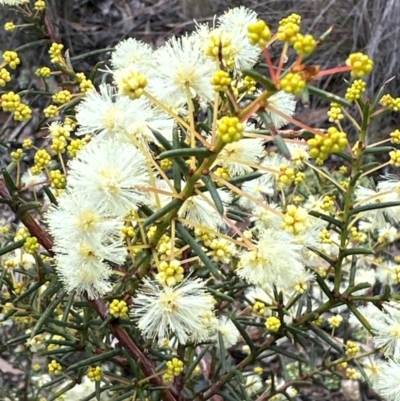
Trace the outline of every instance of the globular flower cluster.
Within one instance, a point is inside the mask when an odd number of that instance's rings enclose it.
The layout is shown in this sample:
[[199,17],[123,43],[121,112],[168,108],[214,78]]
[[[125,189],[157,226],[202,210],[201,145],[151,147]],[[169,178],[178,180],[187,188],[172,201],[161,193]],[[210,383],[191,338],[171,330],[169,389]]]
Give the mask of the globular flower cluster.
[[317,163],[322,164],[324,160],[326,160],[329,154],[342,151],[347,146],[348,142],[346,133],[340,131],[335,127],[330,127],[326,133],[326,137],[317,135],[311,139],[307,142],[310,147],[310,156],[317,159]]
[[293,39],[293,47],[296,52],[300,55],[307,55],[311,53],[312,53],[315,48],[316,44],[316,41],[313,36],[309,34],[305,35],[299,34],[295,35],[297,36]]
[[144,88],[147,86],[148,82],[146,77],[142,73],[135,71],[131,71],[126,74],[116,74],[116,82],[119,89],[119,93],[122,95],[127,96],[131,99],[136,99],[140,97],[143,93]]
[[251,44],[261,46],[259,47],[264,48],[269,40],[271,39],[271,32],[268,26],[264,20],[258,20],[258,21],[248,26],[248,37]]
[[63,44],[53,43],[52,44],[49,50],[49,54],[51,59],[51,63],[55,64],[57,63],[61,63],[62,59],[62,51],[64,47],[64,45]]
[[329,118],[329,121],[331,122],[340,123],[338,122],[344,118],[344,116],[342,110],[339,104],[334,102],[332,104],[331,102],[331,106],[327,113]]
[[175,376],[179,376],[184,370],[184,364],[180,359],[176,358],[171,359],[173,360],[167,361],[166,365],[167,367],[167,371],[163,376],[164,381],[168,383],[172,381],[172,380]]
[[9,72],[4,68],[1,68],[0,71],[0,86],[3,87],[9,82],[11,81],[11,76]]
[[221,70],[217,70],[214,74],[211,81],[216,91],[222,91],[227,89],[231,84],[232,80],[230,77],[228,72]]
[[61,90],[53,95],[52,98],[55,104],[63,104],[68,103],[71,99],[72,95],[70,91],[66,90]]
[[277,33],[277,39],[281,41],[289,42],[290,43],[297,39],[297,36],[300,31],[300,27],[298,23],[290,21],[281,22]]
[[4,111],[9,111],[14,113],[14,119],[18,121],[26,121],[30,119],[32,114],[32,110],[29,106],[22,102],[20,96],[11,91],[1,95],[1,105]]
[[362,94],[365,92],[366,88],[366,83],[360,79],[356,79],[347,90],[346,93],[345,98],[350,101],[353,101],[361,98]]
[[394,111],[399,111],[400,109],[400,98],[393,98],[390,94],[386,94],[381,98],[380,103],[381,105],[390,109]]
[[182,281],[184,277],[184,270],[179,261],[178,260],[174,260],[169,263],[163,260],[158,267],[159,274],[158,272],[157,278],[159,282],[168,286],[173,286]]
[[360,52],[358,52],[350,55],[346,61],[347,66],[351,67],[351,76],[355,78],[361,78],[370,73],[373,69],[374,64],[372,60],[366,55]]
[[20,64],[20,60],[18,55],[17,52],[13,51],[5,51],[3,54],[3,58],[4,62],[8,64],[10,68],[15,69],[16,69],[19,64]]
[[127,318],[129,309],[125,301],[116,299],[114,299],[110,304],[109,308],[110,312],[110,313],[113,317],[118,318],[122,317],[123,318]]
[[87,372],[87,376],[90,380],[90,381],[94,382],[98,381],[97,382],[101,381],[102,374],[102,370],[100,366],[95,366],[97,367],[90,367]]
[[295,73],[290,72],[282,78],[279,83],[282,90],[288,93],[297,95],[301,93],[305,87],[306,86],[306,82],[300,73],[294,72]]
[[223,116],[218,122],[218,126],[217,131],[218,135],[224,143],[229,143],[239,141],[242,137],[244,127],[237,117]]

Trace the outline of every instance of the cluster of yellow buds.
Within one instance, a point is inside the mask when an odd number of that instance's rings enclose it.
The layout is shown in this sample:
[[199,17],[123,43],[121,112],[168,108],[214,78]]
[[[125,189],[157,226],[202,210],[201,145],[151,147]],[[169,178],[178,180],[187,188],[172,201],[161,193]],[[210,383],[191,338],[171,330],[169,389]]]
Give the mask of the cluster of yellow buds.
[[48,371],[50,375],[57,375],[61,374],[62,370],[62,368],[61,364],[56,361],[57,360],[52,360],[48,365]]
[[80,150],[82,150],[85,145],[89,142],[90,142],[91,137],[89,136],[84,137],[86,138],[80,139],[81,138],[71,140],[71,141],[67,147],[68,154],[70,158],[72,158],[76,157],[76,156]]
[[324,229],[320,232],[319,237],[319,241],[322,243],[331,244],[332,242],[331,236],[330,232],[326,229]]
[[163,284],[169,286],[173,286],[182,281],[184,277],[184,270],[179,260],[172,260],[171,262],[161,261],[157,268],[158,270],[157,279]]
[[282,183],[285,185],[289,186],[292,184],[295,177],[295,171],[294,169],[289,167],[286,163],[281,163],[279,167],[280,171],[278,177],[278,182]]
[[51,157],[49,153],[44,149],[40,149],[35,153],[34,160],[35,164],[34,165],[31,169],[32,173],[35,174],[40,174],[41,171],[49,165],[51,161]]
[[9,82],[11,81],[11,76],[9,72],[9,71],[4,68],[1,68],[0,71],[0,86],[3,87]]
[[23,149],[20,148],[15,151],[11,152],[10,154],[13,159],[13,160],[17,161],[22,160],[25,154],[23,153]]
[[40,245],[36,237],[27,237],[24,246],[24,250],[29,254],[35,254],[38,249],[39,249]]
[[4,27],[5,31],[12,32],[16,29],[16,25],[12,22],[6,22],[4,25]]
[[346,377],[351,380],[358,380],[362,377],[360,372],[357,369],[353,368],[347,368],[345,374],[346,372]]
[[276,36],[278,40],[283,41],[290,43],[293,43],[300,31],[300,27],[299,23],[293,21],[295,21],[296,20],[290,17],[288,17],[280,21],[280,25],[278,29],[277,36]]
[[32,114],[32,109],[27,105],[21,102],[16,108],[14,111],[14,118],[16,121],[20,121],[22,122],[27,121],[31,118]]
[[10,68],[15,69],[20,64],[20,60],[17,52],[13,51],[5,51],[3,54],[3,59],[5,63],[9,65]]
[[46,4],[44,0],[38,0],[36,1],[35,1],[34,5],[34,9],[38,11],[40,11],[46,8]]
[[72,95],[70,91],[66,90],[62,90],[58,92],[57,92],[52,96],[52,100],[57,104],[65,104],[71,101]]
[[97,367],[89,367],[87,373],[87,377],[93,382],[100,382],[101,380],[101,378],[102,370],[100,366],[95,366]]
[[19,229],[18,229],[14,237],[14,241],[20,241],[20,240],[28,238],[30,235],[29,231],[24,227]]
[[323,197],[321,208],[322,209],[325,211],[332,212],[333,214],[334,210],[335,200],[335,195],[330,196],[328,195],[327,195]]
[[123,226],[121,231],[125,239],[127,237],[131,238],[134,238],[135,236],[135,230],[133,226],[129,225],[130,226]]
[[35,71],[35,75],[42,78],[46,78],[50,77],[51,73],[51,71],[49,67],[44,66],[39,68]]
[[1,97],[1,105],[4,111],[14,112],[14,119],[17,121],[27,121],[31,118],[32,112],[29,106],[21,102],[20,96],[11,91],[12,92],[4,93]]
[[363,81],[357,78],[347,90],[346,93],[345,98],[350,101],[353,101],[361,98],[362,94],[365,92],[366,88],[366,83]]
[[400,167],[400,150],[398,149],[389,152],[390,160],[389,162],[397,167]]
[[200,228],[196,228],[195,230],[195,234],[196,238],[203,242],[205,246],[210,246],[210,245],[212,241],[215,237],[215,234],[212,233],[205,229]]
[[381,97],[380,104],[384,107],[386,107],[394,111],[399,111],[400,109],[400,98],[394,98],[389,94],[387,94]]
[[148,83],[147,79],[142,73],[133,71],[129,71],[129,72],[117,75],[116,80],[120,95],[128,96],[131,100],[139,98],[143,94],[144,90]]
[[219,57],[221,57],[223,62],[226,67],[231,68],[233,65],[234,60],[233,58],[231,38],[230,36],[222,32],[218,29],[214,29],[209,35],[205,44],[204,51],[205,55],[219,62]]
[[243,80],[243,84],[246,88],[248,94],[254,93],[256,89],[256,81],[252,78],[248,76],[245,76]]
[[350,232],[352,240],[356,241],[361,243],[366,241],[367,237],[365,233],[358,231],[356,227],[355,228],[354,226],[350,228]]
[[227,71],[219,70],[214,73],[214,74],[211,80],[211,82],[214,87],[215,91],[223,91],[228,89],[232,82],[232,80],[229,75]]
[[50,170],[51,186],[52,188],[59,189],[65,189],[66,185],[66,176],[59,170],[52,170],[51,172]]
[[299,206],[296,206],[292,204],[289,204],[286,209],[281,227],[285,230],[295,235],[305,231],[309,224],[308,219],[308,215],[307,210]]
[[58,116],[59,114],[59,110],[57,106],[55,105],[50,105],[43,110],[43,111],[46,118],[53,118]]
[[[226,167],[219,167],[215,170],[214,174],[219,177],[225,180],[229,180],[231,177],[229,171],[230,170]],[[217,182],[217,185],[222,186],[223,184]]]
[[253,306],[252,309],[254,313],[260,316],[264,316],[264,313],[265,315],[267,308],[266,310],[266,306],[263,302],[259,301],[256,301]]
[[265,48],[268,42],[271,38],[271,32],[268,26],[264,20],[259,20],[253,23],[248,26],[248,31],[247,35],[249,40],[252,45],[257,45],[261,47],[261,48]]
[[341,132],[335,127],[330,127],[327,131],[326,137],[324,137],[317,135],[313,138],[308,140],[308,144],[310,147],[310,157],[316,158],[318,164],[322,164],[327,158],[330,153],[343,151],[348,144],[347,135],[345,132]]
[[338,103],[333,102],[330,104],[330,108],[327,113],[330,122],[334,122],[337,123],[344,118],[341,107]]
[[232,258],[236,253],[236,249],[233,243],[227,239],[221,238],[215,238],[209,246],[212,251],[211,256],[212,254],[212,260],[216,262],[220,262],[227,263],[231,262]]
[[305,173],[304,173],[300,171],[296,172],[294,180],[295,185],[299,185],[301,183],[305,180]]
[[360,346],[356,343],[352,341],[349,340],[345,345],[345,352],[347,356],[352,357],[356,356],[357,354],[360,350]]
[[165,158],[160,161],[160,165],[161,169],[165,171],[170,170],[173,166],[173,160],[169,158]]
[[55,64],[56,63],[61,63],[62,59],[62,55],[61,54],[64,47],[62,44],[52,43],[52,44],[49,50],[50,59],[51,63]]
[[243,137],[244,126],[237,117],[223,116],[217,123],[217,135],[221,138],[224,143],[230,143],[238,141]]
[[167,361],[166,365],[167,367],[167,371],[163,376],[163,380],[168,383],[172,381],[173,377],[178,376],[182,373],[184,369],[184,365],[183,361],[182,361],[177,358],[173,358],[171,361]]
[[305,80],[300,73],[296,72],[294,73],[290,72],[282,78],[279,83],[282,90],[288,93],[297,95],[301,93],[305,87],[306,86],[306,82]]
[[281,326],[281,322],[277,317],[271,316],[266,319],[265,325],[268,331],[269,330],[275,332],[277,332]]
[[338,328],[341,324],[343,320],[343,317],[339,315],[334,315],[328,319],[329,326],[332,328]]
[[312,53],[315,48],[316,44],[316,41],[313,36],[309,34],[305,35],[298,33],[293,39],[292,41],[294,50],[300,55],[307,55],[311,53]]
[[301,24],[301,17],[299,14],[293,13],[286,17],[280,20],[279,24],[280,26],[285,25],[289,23],[291,23],[299,25]]
[[94,86],[91,80],[86,77],[84,73],[78,73],[75,75],[75,79],[79,84],[80,89],[82,93],[85,93],[92,89],[94,89]]
[[4,111],[8,111],[13,112],[15,111],[17,107],[21,102],[20,96],[12,91],[11,92],[5,93],[1,96],[1,105]]
[[400,130],[398,129],[396,129],[396,130],[390,133],[391,143],[398,144],[400,143]]
[[374,64],[372,60],[366,55],[360,52],[350,54],[350,55],[346,61],[346,65],[351,68],[351,76],[355,78],[361,78],[370,73],[373,69]]
[[128,316],[128,307],[125,301],[116,299],[112,299],[114,300],[110,303],[109,310],[109,312],[113,317],[118,318],[127,318]]

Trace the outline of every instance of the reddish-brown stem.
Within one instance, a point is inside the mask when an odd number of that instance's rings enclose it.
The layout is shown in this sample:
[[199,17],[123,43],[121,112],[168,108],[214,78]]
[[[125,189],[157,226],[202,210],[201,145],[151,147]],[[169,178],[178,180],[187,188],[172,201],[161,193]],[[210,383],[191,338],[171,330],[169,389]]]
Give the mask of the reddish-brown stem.
[[314,78],[317,78],[328,75],[332,75],[336,73],[351,71],[351,67],[347,66],[340,66],[342,67],[337,67],[319,72]]
[[264,56],[269,69],[270,74],[272,82],[273,82],[275,86],[277,83],[276,75],[273,63],[269,52],[267,48],[264,48],[263,51]]
[[[129,354],[134,360],[139,361],[143,372],[146,377],[152,377],[148,380],[155,386],[165,386],[162,379],[158,376],[156,376],[153,364],[141,351],[132,340],[123,327],[115,323],[110,323],[108,326],[113,335],[117,338],[120,344]],[[102,319],[105,320],[108,316],[108,307],[102,299],[96,299],[90,301],[92,305]],[[167,401],[176,401],[181,400],[178,393],[175,388],[171,387],[170,389],[164,390],[163,398]]]
[[44,22],[45,28],[47,33],[49,37],[52,42],[57,43],[59,42],[58,37],[52,18],[48,11],[46,11]]
[[[129,354],[134,360],[139,361],[143,372],[146,377],[151,377],[149,380],[154,386],[161,387],[165,385],[162,379],[156,375],[153,364],[141,351],[132,340],[124,328],[117,323],[111,321],[108,326],[113,335],[118,339],[119,343]],[[31,235],[37,238],[39,243],[52,255],[54,255],[53,249],[53,242],[49,235],[43,230],[28,212],[18,217],[29,231]],[[89,301],[102,319],[105,320],[108,316],[108,308],[104,300],[100,299],[90,300]],[[163,399],[167,401],[176,401],[183,400],[179,395],[175,388],[171,386],[170,388],[163,391]],[[6,200],[11,200],[10,195],[3,181],[0,179],[0,197]],[[17,208],[11,204],[10,207],[16,215],[17,213]]]

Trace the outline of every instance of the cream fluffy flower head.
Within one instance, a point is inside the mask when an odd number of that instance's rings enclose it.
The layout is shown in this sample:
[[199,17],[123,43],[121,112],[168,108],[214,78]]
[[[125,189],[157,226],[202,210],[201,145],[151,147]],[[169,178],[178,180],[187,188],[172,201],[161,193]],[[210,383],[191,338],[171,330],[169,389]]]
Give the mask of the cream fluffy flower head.
[[155,52],[155,69],[156,73],[149,81],[148,91],[160,101],[165,102],[178,108],[187,104],[188,100],[188,96],[192,97],[199,96],[200,100],[211,101],[214,97],[214,89],[211,83],[211,79],[214,73],[217,69],[214,62],[205,56],[197,41],[192,37],[184,36],[179,38],[173,38]]
[[106,211],[107,209],[104,205],[99,207],[94,205],[87,196],[77,196],[74,192],[66,191],[58,199],[58,206],[51,205],[46,216],[46,220],[49,227],[50,232],[57,243],[63,242],[66,237],[66,242],[83,240],[95,246],[101,247],[104,240],[104,236],[117,239],[121,236],[121,228],[123,224],[122,218],[117,218],[113,217]]
[[274,284],[282,288],[287,288],[297,284],[297,276],[304,274],[304,266],[301,253],[302,245],[296,244],[292,235],[282,230],[267,229],[260,232],[260,237],[255,249],[243,252],[241,256],[237,274],[248,282],[255,285],[263,287],[269,285]]
[[107,238],[105,238],[101,247],[83,241],[79,242],[62,242],[53,248],[56,254],[56,270],[67,291],[76,291],[79,293],[87,292],[88,297],[91,299],[101,296],[110,291],[111,287],[109,280],[113,270],[104,260],[119,264],[123,263],[126,255],[126,249],[121,242],[111,242],[107,243]]
[[131,312],[132,318],[138,321],[138,326],[144,336],[150,339],[157,339],[161,345],[167,337],[169,339],[173,334],[182,345],[188,342],[198,342],[208,340],[215,329],[215,324],[210,325],[210,321],[216,321],[213,310],[215,302],[214,298],[206,292],[205,283],[200,279],[186,279],[176,286],[172,287],[162,287],[158,282],[145,278],[134,299],[134,305]]
[[259,138],[246,138],[235,142],[229,143],[226,145],[218,157],[217,162],[228,169],[231,177],[245,174],[254,170],[251,164],[257,164],[263,155],[264,154],[263,139]]
[[[221,335],[224,345],[225,349],[230,348],[238,342],[240,338],[240,333],[232,321],[226,316],[222,316],[218,322],[217,330]],[[217,342],[219,337],[217,333],[216,338]]]
[[385,356],[400,360],[400,303],[392,301],[394,302],[387,302],[383,304],[383,312],[377,313],[377,315],[372,318],[370,322],[373,330],[375,343],[376,347],[381,349]]
[[400,364],[397,360],[389,359],[388,361],[379,365],[377,374],[378,378],[373,387],[385,400],[392,401],[400,401],[400,383],[399,379],[400,375]]
[[[207,192],[198,194],[187,199],[182,206],[178,213],[179,216],[187,220],[185,224],[201,225],[216,231],[225,223],[222,217],[215,206],[210,194]],[[232,195],[224,190],[217,189],[219,195],[224,206],[230,205],[232,199]]]
[[129,38],[122,41],[117,44],[113,53],[111,57],[111,63],[114,70],[118,70],[123,69],[129,67],[133,68],[139,71],[145,71],[154,64],[153,55],[153,51],[151,47],[147,44],[143,42],[137,40],[133,38]]
[[163,113],[151,107],[148,101],[142,98],[134,100],[129,99],[127,96],[122,96],[118,94],[116,88],[110,85],[100,85],[99,92],[93,90],[87,94],[76,108],[77,113],[76,116],[79,127],[78,131],[78,135],[95,135],[96,139],[101,140],[114,138],[119,141],[127,143],[141,143],[145,144],[151,141],[156,142],[150,128],[157,130],[169,140],[171,140],[174,121]]
[[133,210],[137,210],[138,204],[147,202],[148,194],[144,188],[150,185],[150,179],[145,157],[142,152],[132,145],[125,144],[109,140],[107,141],[89,143],[70,163],[68,182],[69,188],[79,196],[88,197],[94,204],[104,207],[106,211],[115,216],[123,216]]
[[[274,126],[278,129],[288,124],[288,120],[282,116],[276,113],[273,109],[274,109],[291,117],[294,115],[296,107],[296,101],[294,96],[283,91],[279,91],[268,98],[268,102],[266,110],[267,115],[269,116]],[[259,96],[262,92],[258,92]],[[272,106],[268,109],[268,105]]]

